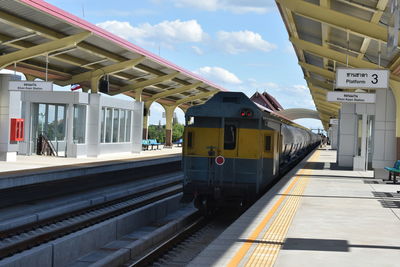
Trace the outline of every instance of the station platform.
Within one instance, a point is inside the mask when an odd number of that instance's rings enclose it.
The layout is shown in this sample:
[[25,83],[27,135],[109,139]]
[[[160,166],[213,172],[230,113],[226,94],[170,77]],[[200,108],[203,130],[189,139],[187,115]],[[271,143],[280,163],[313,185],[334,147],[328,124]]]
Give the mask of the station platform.
[[262,197],[191,262],[188,266],[273,266],[278,267],[301,266],[315,267],[326,266],[400,266],[400,194],[396,193],[400,189],[400,185],[373,178],[373,171],[362,172],[340,169],[336,164],[336,151],[325,149],[319,149],[302,161],[298,166],[285,176],[267,193]]
[[93,163],[98,163],[110,161],[118,161],[131,160],[148,159],[153,157],[162,156],[166,156],[170,155],[181,154],[183,148],[175,146],[171,148],[165,148],[150,150],[145,150],[140,153],[119,153],[107,154],[100,156],[96,158],[92,157],[78,158],[54,157],[55,156],[41,156],[35,155],[29,156],[17,155],[17,161],[11,162],[0,161],[0,172],[6,172],[22,170],[35,169],[40,168],[53,167],[76,164]]
[[0,190],[43,183],[46,182],[52,182],[75,178],[82,176],[95,175],[106,172],[115,172],[123,170],[155,165],[164,166],[164,168],[170,164],[175,164],[181,160],[182,147],[175,147],[169,148],[165,148],[143,151],[137,154],[129,153],[117,153],[106,155],[96,158],[69,158],[49,156],[27,156],[17,155],[17,161],[11,162],[0,161]]

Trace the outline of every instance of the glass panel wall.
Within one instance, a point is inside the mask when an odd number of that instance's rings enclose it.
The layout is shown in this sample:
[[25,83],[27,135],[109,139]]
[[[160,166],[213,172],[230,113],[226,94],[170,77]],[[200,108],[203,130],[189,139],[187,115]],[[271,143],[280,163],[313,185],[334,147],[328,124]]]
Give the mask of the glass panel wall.
[[131,140],[131,125],[132,115],[132,111],[126,110],[125,113],[127,114],[126,117],[127,118],[126,123],[126,142],[130,142]]
[[101,113],[101,137],[100,142],[103,143],[104,143],[105,131],[104,132],[105,128],[104,130],[105,122],[105,108],[102,108]]
[[113,109],[113,134],[113,138],[112,142],[118,142],[118,136],[119,120],[119,109]]
[[65,140],[65,125],[64,121],[65,115],[65,106],[58,105],[57,108],[57,130],[56,132],[57,140]]
[[130,135],[131,135],[132,115],[132,111],[129,110],[103,107],[101,112],[102,116],[101,121],[101,143],[125,143],[131,141]]
[[86,106],[82,105],[74,105],[73,130],[73,142],[76,144],[84,144],[85,142],[86,122]]
[[106,132],[105,139],[105,143],[109,143],[111,142],[112,124],[112,109],[107,109],[106,112],[106,119],[105,134]]
[[126,129],[125,124],[125,112],[127,111],[121,110],[120,115],[119,132],[119,142],[125,142],[125,133]]

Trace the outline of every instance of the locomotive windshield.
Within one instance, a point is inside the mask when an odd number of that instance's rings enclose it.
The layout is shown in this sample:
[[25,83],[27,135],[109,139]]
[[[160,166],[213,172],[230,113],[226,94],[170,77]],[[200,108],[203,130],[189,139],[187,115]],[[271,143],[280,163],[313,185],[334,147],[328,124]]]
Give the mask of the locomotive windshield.
[[231,124],[225,124],[224,133],[224,149],[227,150],[231,150],[235,149],[236,145],[236,126]]

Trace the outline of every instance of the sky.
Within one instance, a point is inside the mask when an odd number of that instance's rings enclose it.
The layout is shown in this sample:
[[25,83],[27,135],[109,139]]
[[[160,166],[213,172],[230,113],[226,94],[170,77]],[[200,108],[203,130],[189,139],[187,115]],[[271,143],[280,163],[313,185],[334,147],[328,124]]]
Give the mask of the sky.
[[[225,88],[230,91],[241,91],[250,97],[253,93],[266,91],[275,97],[284,108],[307,108],[316,110],[305,81],[292,45],[288,39],[288,34],[275,2],[271,0],[142,0],[138,1],[126,0],[103,1],[99,0],[47,0],[47,2],[111,32],[177,65]],[[165,119],[161,119],[162,106],[154,103],[151,108],[150,124],[164,123]],[[313,119],[303,119],[295,121],[309,128],[322,128],[321,122]],[[177,111],[179,121],[183,123],[183,111]]]

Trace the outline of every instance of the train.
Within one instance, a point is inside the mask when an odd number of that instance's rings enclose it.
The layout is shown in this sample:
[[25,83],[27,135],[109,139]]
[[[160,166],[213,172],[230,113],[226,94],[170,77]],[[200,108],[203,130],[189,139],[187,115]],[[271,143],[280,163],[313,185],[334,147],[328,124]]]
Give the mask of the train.
[[212,212],[222,207],[235,205],[244,206],[252,203],[295,162],[302,158],[320,144],[321,136],[252,101],[243,92],[218,92],[204,104],[191,107],[186,111],[183,143],[182,166],[184,174],[182,202],[194,201],[195,208],[207,212]]

